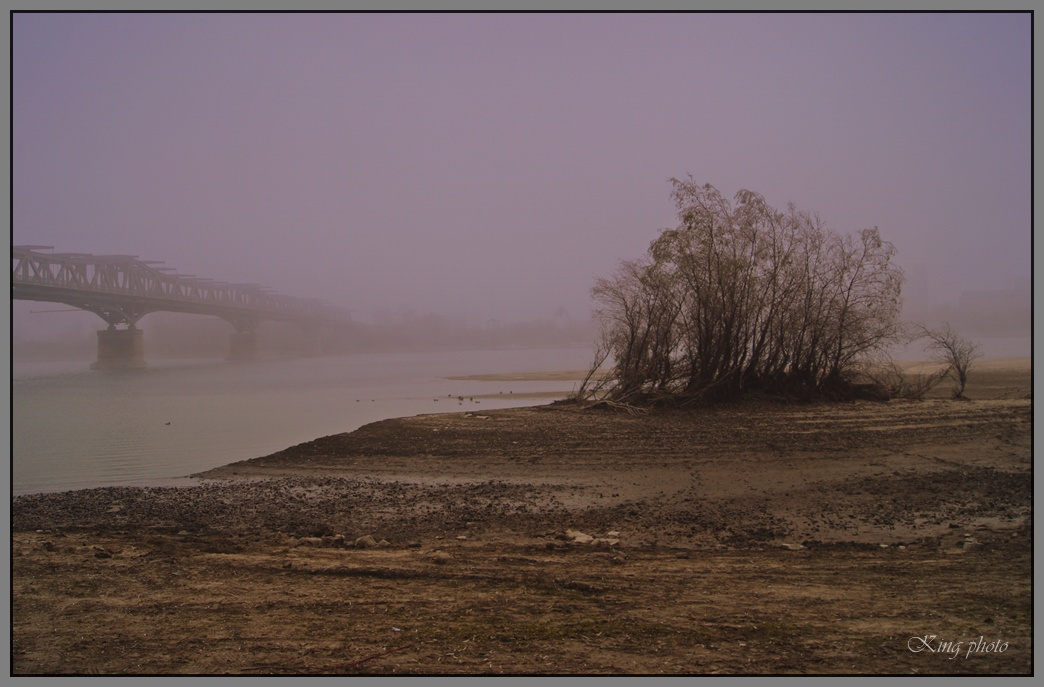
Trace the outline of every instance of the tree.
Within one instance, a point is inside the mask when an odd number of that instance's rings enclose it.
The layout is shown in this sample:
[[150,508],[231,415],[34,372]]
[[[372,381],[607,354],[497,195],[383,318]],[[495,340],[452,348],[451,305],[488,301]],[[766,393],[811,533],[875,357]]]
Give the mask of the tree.
[[922,337],[928,340],[927,348],[933,355],[932,360],[946,366],[940,376],[950,376],[953,381],[952,398],[956,400],[967,400],[964,394],[969,370],[974,360],[982,357],[981,347],[975,342],[965,339],[952,329],[948,322],[937,329],[930,329],[922,324],[916,326]]
[[664,231],[651,244],[645,259],[623,262],[612,277],[597,280],[593,291],[605,343],[614,361],[606,391],[616,401],[688,398],[707,400],[733,397],[752,390],[800,396],[844,396],[853,393],[857,362],[898,338],[902,272],[894,263],[895,250],[874,228],[861,231],[857,237],[840,236],[826,229],[817,216],[789,206],[785,213],[770,207],[761,195],[745,190],[737,193],[732,204],[712,186],[671,179],[680,226]]

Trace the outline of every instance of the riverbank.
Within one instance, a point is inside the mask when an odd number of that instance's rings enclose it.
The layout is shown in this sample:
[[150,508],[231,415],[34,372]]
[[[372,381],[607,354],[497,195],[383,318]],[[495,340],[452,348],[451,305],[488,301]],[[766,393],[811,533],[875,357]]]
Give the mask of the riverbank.
[[[20,497],[13,501],[13,672],[142,674],[539,673],[577,674],[844,673],[889,674],[1028,673],[1031,667],[1032,482],[1030,378],[1028,361],[983,367],[967,389],[975,400],[807,405],[756,404],[632,415],[565,404],[387,420],[202,473],[207,482],[188,489],[112,488]],[[959,657],[925,648],[916,638],[962,644]]]

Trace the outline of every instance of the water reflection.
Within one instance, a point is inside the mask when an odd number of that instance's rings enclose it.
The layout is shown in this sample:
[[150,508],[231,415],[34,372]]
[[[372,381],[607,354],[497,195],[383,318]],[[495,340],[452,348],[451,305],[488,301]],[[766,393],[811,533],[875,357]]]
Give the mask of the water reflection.
[[229,364],[211,361],[150,361],[147,370],[113,373],[84,370],[86,363],[15,363],[12,388],[12,490],[14,494],[121,484],[165,484],[195,472],[270,453],[317,437],[344,432],[380,419],[425,413],[469,411],[546,403],[552,399],[526,397],[529,392],[546,392],[564,396],[575,386],[571,381],[500,382],[445,379],[452,376],[587,368],[592,356],[588,348],[493,350],[367,354],[265,361],[249,364]]

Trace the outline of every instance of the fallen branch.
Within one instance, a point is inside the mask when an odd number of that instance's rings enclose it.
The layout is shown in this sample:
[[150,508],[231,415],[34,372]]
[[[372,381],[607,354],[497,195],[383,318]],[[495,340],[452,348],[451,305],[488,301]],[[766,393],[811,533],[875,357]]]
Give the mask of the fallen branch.
[[622,402],[605,399],[604,400],[598,401],[588,406],[591,408],[600,408],[604,407],[614,410],[623,410],[632,415],[643,414],[647,412],[646,408],[636,406]]

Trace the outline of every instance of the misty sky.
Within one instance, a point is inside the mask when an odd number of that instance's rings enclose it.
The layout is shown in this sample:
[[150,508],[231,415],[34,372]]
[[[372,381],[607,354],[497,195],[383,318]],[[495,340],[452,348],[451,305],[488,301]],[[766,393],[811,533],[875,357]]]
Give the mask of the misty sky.
[[18,14],[13,16],[13,243],[54,245],[56,252],[127,253],[164,262],[180,272],[232,282],[252,282],[348,308],[360,319],[403,310],[510,320],[550,317],[560,305],[586,318],[594,278],[609,274],[619,260],[640,257],[658,232],[677,223],[668,178],[690,175],[731,195],[743,187],[762,193],[771,205],[816,210],[829,227],[843,234],[874,225],[895,245],[908,276],[907,300],[955,304],[959,291],[1024,286],[1031,275],[1031,17],[1027,14],[726,15]]

